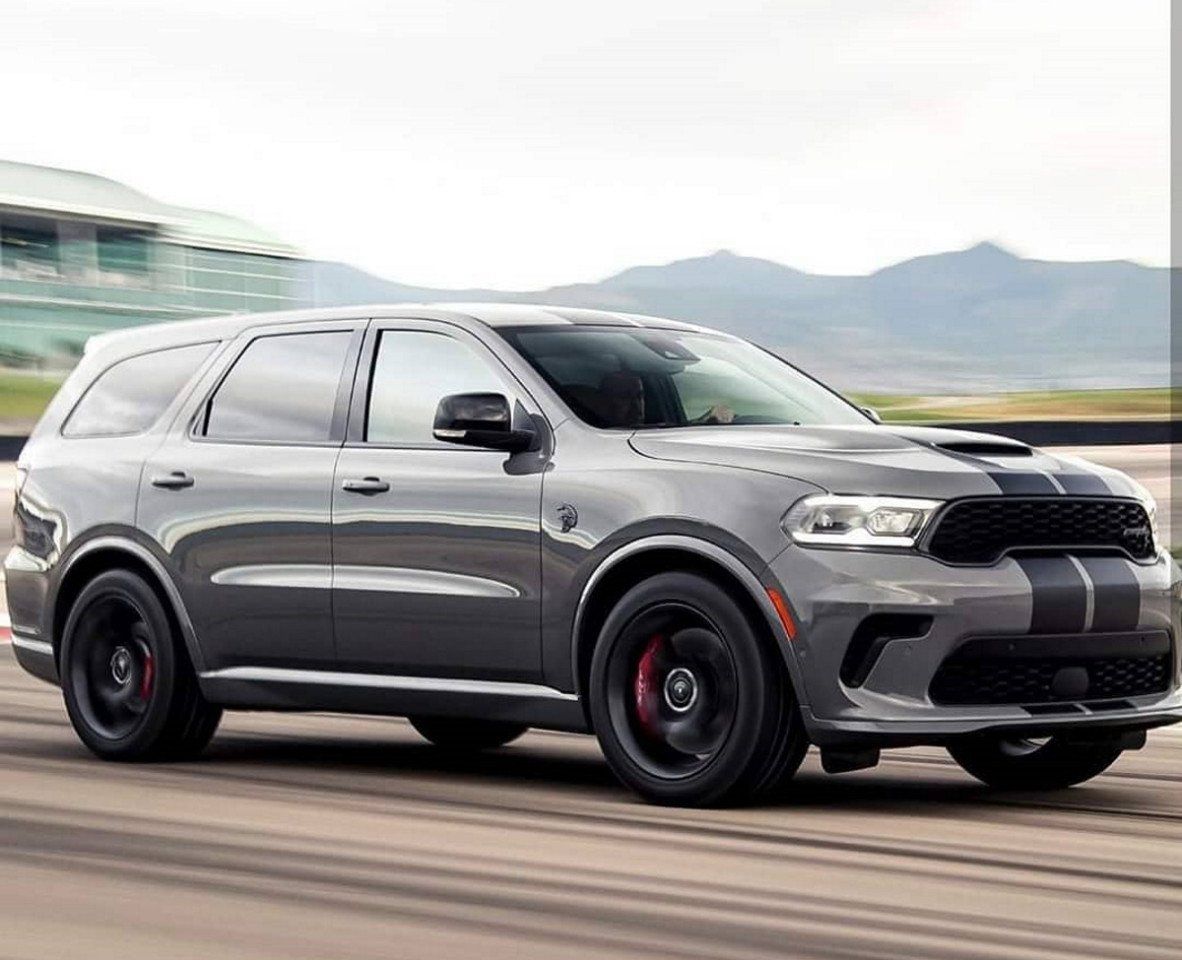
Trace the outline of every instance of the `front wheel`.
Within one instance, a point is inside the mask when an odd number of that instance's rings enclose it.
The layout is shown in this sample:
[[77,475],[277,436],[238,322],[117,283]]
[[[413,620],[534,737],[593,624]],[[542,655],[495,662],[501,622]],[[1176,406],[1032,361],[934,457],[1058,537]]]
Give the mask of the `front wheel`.
[[765,640],[735,598],[718,583],[692,572],[670,572],[651,577],[629,591],[607,617],[594,652],[588,694],[592,723],[608,763],[619,778],[648,801],[670,805],[703,806],[742,802],[771,790],[791,778],[809,746],[786,670],[778,652]]
[[1089,742],[1065,740],[1060,736],[1038,739],[1007,738],[994,736],[969,738],[949,744],[947,749],[954,760],[968,773],[991,787],[1007,790],[1059,790],[1090,780],[1110,767],[1122,753],[1122,747],[1114,741]]
[[212,737],[221,717],[221,710],[205,701],[182,643],[159,597],[143,578],[127,570],[113,570],[99,575],[84,587],[71,608],[63,632],[60,673],[67,712],[79,739],[99,757],[111,760],[145,760],[178,759],[198,754]]

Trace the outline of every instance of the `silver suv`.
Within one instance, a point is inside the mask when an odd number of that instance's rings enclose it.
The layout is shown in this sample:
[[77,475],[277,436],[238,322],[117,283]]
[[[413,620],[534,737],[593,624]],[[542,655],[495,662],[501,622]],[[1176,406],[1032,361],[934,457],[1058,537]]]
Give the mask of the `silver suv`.
[[60,686],[76,733],[99,757],[128,760],[193,755],[209,742],[224,708],[349,711],[406,716],[429,741],[451,750],[499,747],[532,726],[594,733],[618,777],[650,801],[704,805],[764,796],[789,781],[811,743],[830,773],[873,765],[883,747],[939,743],[972,775],[996,787],[1059,788],[1091,778],[1144,739],[1146,729],[1182,719],[1177,641],[1179,569],[1156,542],[1152,499],[1125,475],[989,435],[885,425],[775,356],[738,338],[674,321],[564,308],[460,305],[376,307],[181,322],[97,337],[36,428],[19,461],[15,545],[4,563],[16,655],[27,670]]

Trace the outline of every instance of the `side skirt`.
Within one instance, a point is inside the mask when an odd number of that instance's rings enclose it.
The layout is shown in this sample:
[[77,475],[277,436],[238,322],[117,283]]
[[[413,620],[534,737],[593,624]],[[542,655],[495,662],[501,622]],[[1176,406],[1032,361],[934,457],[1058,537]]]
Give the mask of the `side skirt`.
[[201,690],[210,702],[232,709],[291,711],[326,711],[394,716],[419,715],[461,717],[512,722],[540,728],[583,733],[590,732],[577,695],[539,684],[262,667],[238,666],[199,674]]

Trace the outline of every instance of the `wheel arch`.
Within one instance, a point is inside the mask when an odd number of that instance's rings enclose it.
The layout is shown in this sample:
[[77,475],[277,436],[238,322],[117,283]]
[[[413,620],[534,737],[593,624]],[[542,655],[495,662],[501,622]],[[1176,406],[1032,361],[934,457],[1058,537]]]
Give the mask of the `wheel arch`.
[[55,664],[59,661],[63,630],[73,603],[86,584],[105,571],[115,569],[129,570],[138,574],[156,591],[167,612],[180,632],[194,669],[200,673],[204,666],[194,630],[178,589],[163,563],[146,547],[132,539],[121,536],[105,535],[86,542],[71,555],[65,565],[53,597],[49,627]]
[[727,587],[747,611],[752,620],[781,653],[799,699],[804,690],[788,633],[758,575],[733,553],[710,541],[687,535],[670,534],[645,537],[621,546],[605,558],[586,581],[577,605],[573,621],[571,659],[574,687],[586,707],[585,696],[592,655],[599,632],[609,612],[628,589],[653,572],[669,570],[687,570],[703,574]]

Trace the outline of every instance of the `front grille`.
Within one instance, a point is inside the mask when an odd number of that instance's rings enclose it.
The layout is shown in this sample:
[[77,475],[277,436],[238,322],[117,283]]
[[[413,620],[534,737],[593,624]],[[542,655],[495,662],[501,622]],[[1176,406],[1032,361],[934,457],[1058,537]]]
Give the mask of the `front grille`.
[[934,702],[947,705],[1025,705],[1102,700],[1161,693],[1169,689],[1173,654],[1166,634],[1139,634],[989,639],[969,641],[941,664],[930,685],[930,696]]
[[1151,559],[1155,552],[1147,513],[1140,503],[1130,500],[1057,497],[1029,498],[1007,497],[965,500],[952,503],[939,517],[925,548],[932,556],[945,562],[959,564],[989,564],[1012,550],[1061,549],[1109,550],[1124,552],[1138,560]]

